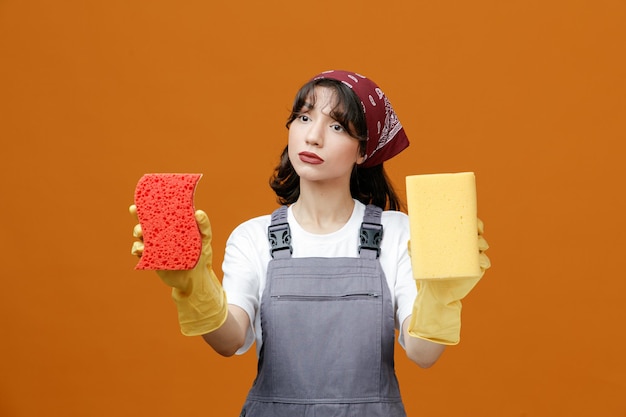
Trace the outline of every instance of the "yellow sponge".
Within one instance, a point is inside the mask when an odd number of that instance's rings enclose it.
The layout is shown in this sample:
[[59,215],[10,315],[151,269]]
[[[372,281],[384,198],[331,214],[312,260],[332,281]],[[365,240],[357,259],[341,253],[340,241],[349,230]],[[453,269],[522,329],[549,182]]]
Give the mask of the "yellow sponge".
[[479,261],[476,189],[475,176],[473,172],[419,175],[407,176],[406,181],[407,198],[411,240],[410,247],[414,279],[441,279],[474,278],[481,276]]

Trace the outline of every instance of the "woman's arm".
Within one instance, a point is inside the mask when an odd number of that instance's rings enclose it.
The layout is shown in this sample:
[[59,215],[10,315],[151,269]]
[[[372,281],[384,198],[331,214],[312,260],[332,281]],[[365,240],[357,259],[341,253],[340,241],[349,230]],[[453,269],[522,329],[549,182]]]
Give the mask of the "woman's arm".
[[446,346],[442,344],[438,344],[430,341],[409,335],[408,331],[411,315],[403,321],[402,329],[407,357],[421,368],[428,368],[435,364],[444,351]]
[[230,304],[228,307],[228,315],[225,322],[219,328],[212,332],[202,335],[203,339],[219,354],[226,357],[230,357],[236,353],[238,349],[244,345],[246,334],[250,325],[249,317],[243,309],[235,305]]

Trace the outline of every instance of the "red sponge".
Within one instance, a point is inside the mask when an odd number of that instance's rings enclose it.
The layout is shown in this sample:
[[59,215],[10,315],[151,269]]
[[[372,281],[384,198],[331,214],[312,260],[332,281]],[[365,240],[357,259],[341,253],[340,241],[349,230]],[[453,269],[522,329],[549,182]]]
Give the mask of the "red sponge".
[[193,202],[195,187],[203,174],[146,174],[139,181],[136,187],[134,199],[140,224],[142,228],[144,247],[143,253],[135,269],[144,270],[184,270],[191,269],[197,264],[201,251],[202,244],[201,237],[194,215],[195,211]]

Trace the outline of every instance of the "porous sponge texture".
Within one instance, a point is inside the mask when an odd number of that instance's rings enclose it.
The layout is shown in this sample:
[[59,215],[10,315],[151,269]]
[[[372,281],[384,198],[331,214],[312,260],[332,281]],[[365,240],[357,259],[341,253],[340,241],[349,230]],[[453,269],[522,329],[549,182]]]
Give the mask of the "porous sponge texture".
[[137,215],[142,228],[144,247],[143,253],[135,269],[142,270],[185,270],[192,269],[197,263],[200,256],[202,245],[202,239],[195,218],[194,195],[197,184],[203,174],[162,174],[146,174],[138,181],[135,191],[134,200],[137,210]]
[[410,249],[414,278],[419,279],[442,279],[475,278],[482,276],[479,264],[476,187],[474,172],[463,172],[406,176],[407,202],[411,236]]

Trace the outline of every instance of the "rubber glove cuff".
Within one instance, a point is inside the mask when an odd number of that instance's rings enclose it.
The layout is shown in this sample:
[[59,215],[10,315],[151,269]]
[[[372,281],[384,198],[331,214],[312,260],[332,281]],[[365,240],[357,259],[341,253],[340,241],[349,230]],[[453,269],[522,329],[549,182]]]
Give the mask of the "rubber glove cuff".
[[218,328],[226,321],[228,310],[226,293],[212,270],[206,269],[204,273],[196,275],[190,280],[190,284],[185,290],[175,287],[172,290],[172,297],[177,307],[179,324],[182,333],[187,336],[196,336],[212,332]]

